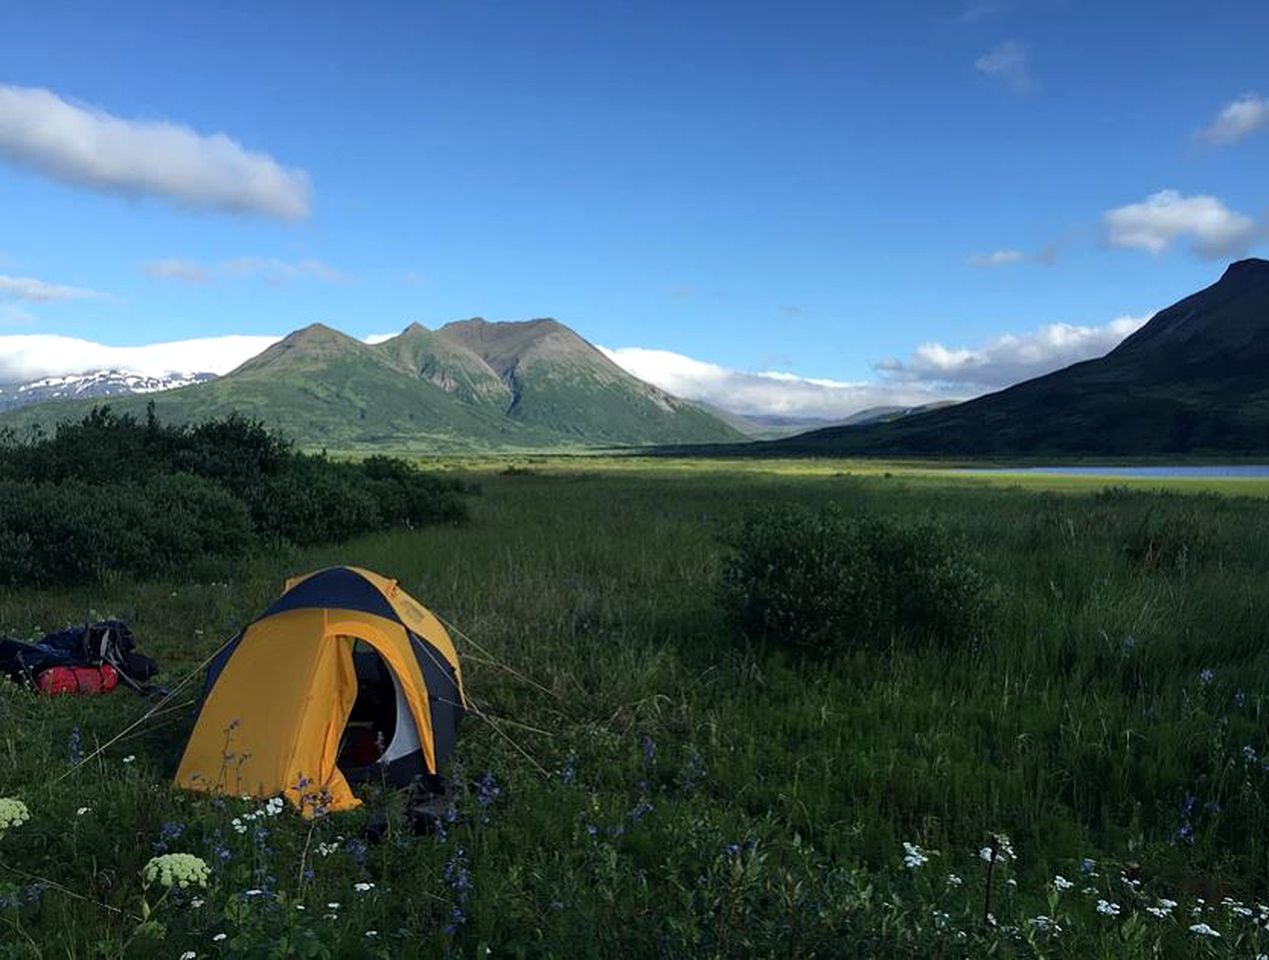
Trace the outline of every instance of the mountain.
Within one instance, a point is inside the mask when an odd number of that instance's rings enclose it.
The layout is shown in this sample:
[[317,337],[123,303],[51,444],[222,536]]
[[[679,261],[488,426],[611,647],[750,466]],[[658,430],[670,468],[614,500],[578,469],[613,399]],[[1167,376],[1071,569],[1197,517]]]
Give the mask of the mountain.
[[133,394],[145,394],[168,390],[214,379],[215,375],[210,373],[194,373],[174,374],[158,377],[129,371],[102,370],[79,374],[44,378],[22,383],[0,384],[0,410],[9,410],[57,399],[76,398],[102,398]]
[[741,439],[739,433],[699,407],[671,395],[631,375],[566,326],[550,318],[522,322],[492,323],[478,318],[446,324],[437,334],[480,358],[488,369],[510,390],[511,400],[505,415],[527,427],[550,432],[575,441],[631,444],[690,442],[673,439],[696,435],[716,439]]
[[[718,419],[627,374],[571,330],[551,319],[507,324],[468,319],[435,332],[415,323],[385,342],[370,345],[318,323],[294,332],[220,378],[146,397],[111,398],[113,409],[139,414],[151,400],[160,419],[186,423],[240,412],[278,428],[304,446],[349,450],[388,449],[427,452],[481,452],[486,450],[737,441],[741,435]],[[18,427],[84,416],[93,402],[78,400],[39,404],[6,414],[1,425]]]
[[707,404],[700,404],[704,409],[728,423],[752,439],[759,440],[772,440],[804,434],[809,431],[838,426],[851,426],[884,421],[889,421],[952,405],[953,401],[943,401],[915,407],[891,406],[877,406],[858,411],[844,418],[816,417],[804,415],[759,414],[743,414],[725,411]]
[[1075,455],[1262,454],[1269,452],[1269,260],[1251,259],[1231,264],[1218,282],[1162,311],[1104,357],[1081,363],[959,405],[886,423],[824,429],[768,444],[765,453],[796,455],[975,455],[1028,456]]

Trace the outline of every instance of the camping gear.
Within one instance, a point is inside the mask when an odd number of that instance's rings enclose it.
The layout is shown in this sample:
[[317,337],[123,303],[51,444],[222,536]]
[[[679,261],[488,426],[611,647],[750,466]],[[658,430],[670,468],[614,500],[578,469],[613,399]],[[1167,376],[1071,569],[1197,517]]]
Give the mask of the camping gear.
[[372,780],[402,787],[420,779],[435,783],[454,750],[457,728],[466,706],[457,651],[440,621],[392,581],[362,568],[340,566],[288,580],[281,596],[213,658],[207,669],[203,700],[175,779],[182,788],[263,798],[283,794],[307,816],[359,806],[349,782]]
[[36,688],[45,695],[106,693],[114,689],[119,681],[119,672],[108,663],[97,667],[55,666],[41,671],[36,678]]
[[[34,644],[0,638],[0,674],[45,693],[91,693],[108,692],[121,681],[140,693],[146,694],[152,691],[140,685],[158,673],[158,666],[153,660],[135,652],[135,636],[123,621],[108,620],[79,625],[49,634]],[[81,673],[59,672],[45,680],[45,674],[53,670],[85,671]]]

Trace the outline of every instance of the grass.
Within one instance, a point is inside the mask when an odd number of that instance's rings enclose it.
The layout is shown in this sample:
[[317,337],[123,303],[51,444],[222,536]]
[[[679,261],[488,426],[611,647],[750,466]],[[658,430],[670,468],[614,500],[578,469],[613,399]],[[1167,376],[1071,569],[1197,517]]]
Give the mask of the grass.
[[[308,825],[288,812],[243,822],[264,800],[214,802],[167,785],[190,721],[186,708],[164,713],[72,773],[67,759],[73,729],[85,754],[145,712],[131,695],[43,701],[12,689],[0,694],[0,795],[22,798],[32,819],[0,838],[0,956],[475,956],[785,956],[1251,956],[1269,949],[1257,904],[1269,901],[1269,775],[1263,765],[1269,709],[1269,488],[1254,481],[1206,481],[1201,487],[1256,495],[1139,491],[1105,493],[1084,478],[974,478],[894,465],[659,462],[533,458],[452,464],[483,484],[468,527],[377,534],[340,546],[262,557],[226,584],[116,582],[72,591],[9,592],[0,597],[0,633],[25,637],[98,615],[125,617],[172,682],[190,671],[277,592],[284,575],[333,563],[359,563],[391,576],[479,645],[458,636],[471,691],[486,716],[465,721],[454,778],[468,787],[441,829],[417,837],[402,823],[391,796],[371,790],[365,810]],[[990,633],[957,649],[912,648],[886,637],[828,660],[751,645],[733,634],[714,600],[722,534],[752,505],[833,501],[851,513],[935,517],[970,541],[997,587],[999,613]],[[214,867],[206,891],[143,889],[140,870],[160,850],[197,854]],[[361,830],[374,810],[387,810],[391,827],[379,843],[365,843]],[[984,862],[1006,834],[1017,859]],[[1150,914],[1161,895],[1180,902],[1165,919]],[[1190,932],[1200,922],[1223,935]]]

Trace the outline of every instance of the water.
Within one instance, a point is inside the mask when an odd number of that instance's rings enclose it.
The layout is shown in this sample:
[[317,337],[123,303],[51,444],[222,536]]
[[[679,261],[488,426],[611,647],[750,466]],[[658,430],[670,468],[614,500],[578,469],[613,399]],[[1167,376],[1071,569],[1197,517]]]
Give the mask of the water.
[[1169,466],[1124,466],[1102,465],[1015,467],[965,469],[957,472],[977,474],[1040,474],[1118,478],[1200,479],[1223,478],[1269,478],[1269,464],[1255,465]]

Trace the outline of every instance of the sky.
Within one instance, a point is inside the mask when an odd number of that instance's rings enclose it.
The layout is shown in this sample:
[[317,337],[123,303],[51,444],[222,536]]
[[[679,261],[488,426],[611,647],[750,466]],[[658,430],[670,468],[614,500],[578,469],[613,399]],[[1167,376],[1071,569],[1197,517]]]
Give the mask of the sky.
[[1218,279],[1230,260],[1269,253],[1269,3],[1057,0],[897,0],[893,3],[417,0],[407,3],[0,3],[0,381],[107,366],[225,371],[275,338],[317,320],[361,338],[473,316],[502,320],[555,316],[635,373],[675,392],[745,412],[837,417],[867,406],[976,395],[1108,350],[1157,310]]

